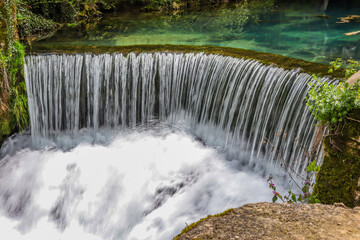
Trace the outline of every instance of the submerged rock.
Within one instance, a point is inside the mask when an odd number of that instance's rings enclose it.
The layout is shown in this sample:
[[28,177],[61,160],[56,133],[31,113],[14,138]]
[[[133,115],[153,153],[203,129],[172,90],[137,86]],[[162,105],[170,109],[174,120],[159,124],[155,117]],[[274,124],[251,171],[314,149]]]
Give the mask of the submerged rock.
[[330,18],[330,16],[326,15],[314,15],[314,17],[321,18]]
[[356,22],[360,20],[360,15],[349,15],[345,17],[341,17],[339,22],[336,23],[345,23]]
[[342,204],[329,205],[313,204],[283,204],[262,202],[258,203],[248,204],[238,208],[230,210],[218,215],[208,217],[188,226],[183,232],[174,238],[175,240],[196,239],[257,239],[322,239],[360,239],[360,207],[352,209],[346,207]]

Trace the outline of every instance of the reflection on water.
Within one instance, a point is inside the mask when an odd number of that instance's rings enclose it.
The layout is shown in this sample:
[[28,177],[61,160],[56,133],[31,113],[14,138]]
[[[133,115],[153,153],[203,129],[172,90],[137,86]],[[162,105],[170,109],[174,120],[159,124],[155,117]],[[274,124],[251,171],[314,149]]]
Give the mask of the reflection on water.
[[94,23],[85,25],[74,29],[61,30],[53,38],[34,43],[34,48],[44,46],[68,46],[75,45],[118,46],[142,44],[167,44],[190,45],[208,45],[241,48],[274,53],[315,62],[327,63],[337,57],[358,59],[360,55],[360,41],[359,35],[345,36],[344,33],[360,30],[360,22],[353,22],[345,24],[337,23],[340,17],[358,13],[360,9],[353,8],[345,10],[330,8],[325,13],[312,9],[300,9],[292,6],[292,10],[284,8],[274,8],[270,11],[268,7],[261,9],[268,12],[264,15],[251,9],[239,7],[235,9],[222,9],[218,10],[193,12],[180,15],[164,15],[160,16],[156,14],[130,12],[104,15],[102,19]]

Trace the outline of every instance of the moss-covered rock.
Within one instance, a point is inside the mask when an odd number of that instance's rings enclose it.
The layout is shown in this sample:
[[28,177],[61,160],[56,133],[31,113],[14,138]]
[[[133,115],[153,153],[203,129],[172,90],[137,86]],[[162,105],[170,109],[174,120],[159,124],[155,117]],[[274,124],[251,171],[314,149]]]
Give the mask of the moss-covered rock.
[[190,53],[196,53],[203,52],[207,54],[217,54],[225,56],[229,56],[237,58],[254,59],[258,60],[263,63],[269,65],[274,65],[288,70],[293,69],[300,68],[302,72],[305,72],[311,74],[316,74],[320,76],[327,76],[335,78],[342,78],[343,74],[341,70],[334,71],[333,73],[328,73],[328,66],[323,64],[310,62],[283,56],[275,54],[243,49],[226,47],[206,46],[169,45],[134,45],[132,46],[59,46],[37,46],[27,53],[31,54],[52,53],[65,53],[69,54],[82,53],[93,53],[97,54],[104,53],[114,53],[116,52],[126,54],[133,52],[138,53],[147,52],[151,53],[156,52],[167,52]]
[[1,30],[6,37],[3,45],[0,49],[0,128],[0,146],[4,139],[12,133],[20,131],[28,126],[29,120],[27,105],[26,89],[23,76],[23,63],[25,52],[25,48],[19,41],[17,29],[16,27],[17,21],[16,17],[17,13],[16,1],[12,0],[6,0],[0,7],[0,18],[2,25]]
[[316,179],[316,184],[314,188],[314,193],[322,203],[330,204],[338,202],[342,202],[349,207],[354,207],[360,205],[358,193],[359,189],[360,170],[360,110],[356,110],[340,125],[327,136],[325,137],[324,144],[324,156],[323,163]]
[[185,234],[195,228],[200,224],[205,221],[211,218],[221,217],[231,213],[233,212],[233,209],[231,208],[221,213],[213,215],[208,215],[207,217],[203,218],[198,221],[191,224],[184,228],[180,234],[175,237],[174,236],[174,240],[179,240],[181,235]]

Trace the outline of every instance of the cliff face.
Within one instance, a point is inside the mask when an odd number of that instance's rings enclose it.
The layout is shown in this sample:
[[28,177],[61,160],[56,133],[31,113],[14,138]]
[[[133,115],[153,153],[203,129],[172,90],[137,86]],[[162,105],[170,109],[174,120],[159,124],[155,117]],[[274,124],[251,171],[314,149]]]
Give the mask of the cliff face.
[[304,204],[288,204],[266,203],[255,203],[245,205],[239,208],[230,210],[219,216],[209,217],[200,221],[185,228],[181,234],[174,238],[175,240],[196,239],[244,239],[253,240],[266,239],[270,240],[279,239],[350,239],[360,239],[360,207],[350,209],[341,204],[336,205]]

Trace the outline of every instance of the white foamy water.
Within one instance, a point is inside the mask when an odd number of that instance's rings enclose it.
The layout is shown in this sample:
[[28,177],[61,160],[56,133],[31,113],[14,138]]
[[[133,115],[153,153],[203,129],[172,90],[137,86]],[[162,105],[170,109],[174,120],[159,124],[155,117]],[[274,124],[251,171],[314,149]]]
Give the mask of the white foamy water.
[[232,207],[236,207],[246,203],[271,200],[272,195],[264,178],[253,173],[244,172],[236,168],[236,161],[227,161],[219,150],[206,146],[189,135],[180,131],[156,130],[134,131],[117,135],[113,141],[106,145],[95,145],[83,144],[65,152],[57,149],[47,150],[37,150],[25,149],[18,151],[12,156],[7,156],[0,160],[0,215],[1,239],[10,240],[61,240],[84,239],[88,240],[99,239],[143,239],[166,240],[171,239],[187,225],[209,214],[215,214]]

